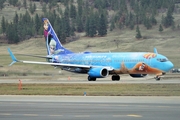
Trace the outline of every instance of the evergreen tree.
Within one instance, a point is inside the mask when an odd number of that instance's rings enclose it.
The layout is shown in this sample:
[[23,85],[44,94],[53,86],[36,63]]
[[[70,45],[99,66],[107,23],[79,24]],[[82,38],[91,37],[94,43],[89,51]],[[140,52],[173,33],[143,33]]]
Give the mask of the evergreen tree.
[[37,8],[35,3],[34,3],[33,7],[34,13],[36,11],[36,7]]
[[32,15],[33,13],[34,15],[35,9],[36,11],[36,7],[35,2],[33,5],[32,2],[30,2],[30,9],[29,9]]
[[92,13],[91,13],[94,20],[94,24],[95,28],[94,29],[98,30],[100,23],[99,18],[100,20],[100,14],[98,13],[102,13],[103,15],[103,11],[99,12],[101,11],[97,12],[98,11],[94,12],[92,10]]
[[85,25],[85,28],[86,36],[89,36],[90,35],[89,30],[89,24],[90,22],[89,17],[87,17]]
[[138,39],[142,38],[140,30],[138,25],[137,24],[136,31],[136,38]]
[[47,11],[46,4],[43,3],[42,10],[42,12],[46,13]]
[[134,28],[134,24],[135,26],[134,21],[131,21],[130,24],[130,29],[133,30]]
[[[72,19],[71,26],[71,36],[73,36],[75,31],[76,31],[76,23],[77,23],[75,19]],[[72,34],[72,32],[73,32],[73,33]]]
[[25,26],[23,22],[22,23],[22,18],[20,18],[20,20],[17,27],[18,32],[17,30],[19,37],[20,35],[20,41],[25,39],[26,32],[24,28]]
[[100,36],[103,36],[107,34],[107,27],[105,17],[102,13],[99,20],[98,33]]
[[155,25],[157,24],[157,20],[155,18],[154,14],[152,14],[151,18],[151,22],[154,26]]
[[64,43],[66,42],[66,31],[65,18],[63,17],[60,24],[61,28],[60,26],[61,30],[60,28],[60,40],[63,44]]
[[4,6],[4,2],[7,0],[0,0],[0,10],[2,10]]
[[63,2],[66,7],[68,6],[69,2],[69,0],[64,0]]
[[176,26],[175,28],[175,23],[173,21],[171,28],[173,30],[175,30]]
[[159,31],[162,32],[163,30],[163,28],[161,24],[159,26]]
[[17,24],[13,24],[12,22],[8,25],[6,34],[8,41],[8,43],[18,43],[19,41],[19,39],[17,31]]
[[35,34],[38,34],[38,32],[41,26],[41,22],[38,14],[36,13],[34,22],[35,30]]
[[23,0],[23,5],[26,10],[27,8],[27,1],[25,0]]
[[89,35],[90,37],[94,37],[95,36],[97,32],[96,31],[96,26],[97,28],[96,23],[97,22],[94,18],[94,14],[92,12],[89,18],[90,19],[89,22]]
[[76,13],[77,15],[76,11],[76,7],[72,4],[71,3],[70,10],[70,17],[75,19],[76,17]]
[[180,28],[180,25],[178,23],[177,27],[179,31]]
[[60,17],[57,17],[55,20],[54,25],[54,29],[56,32],[58,38],[60,39],[61,37],[61,30],[60,32],[61,27],[60,29],[61,23],[60,25],[61,22]]
[[149,18],[147,17],[145,21],[144,22],[146,28],[148,29],[152,28],[152,26]]
[[49,10],[53,10],[52,9],[56,4],[54,0],[50,0],[52,1],[49,1],[48,8],[49,6]]
[[18,1],[19,0],[7,0],[10,2],[8,3],[14,6],[16,6],[16,5]]
[[95,0],[94,3],[94,7],[96,8],[98,8],[103,7],[101,6],[103,1],[101,0]]
[[82,16],[83,10],[82,12],[83,8],[83,1],[81,0],[77,0],[78,4],[78,14],[81,18]]
[[13,40],[12,38],[13,43],[18,43],[19,42],[19,38],[17,30],[17,26],[19,26],[17,24],[13,24],[12,31],[14,31],[13,34]]
[[18,23],[19,19],[17,12],[16,13],[13,21],[16,25]]
[[4,34],[6,31],[6,24],[4,16],[3,16],[1,21],[1,25],[2,33]]
[[66,7],[64,14],[64,20],[63,18],[64,22],[63,22],[65,26],[65,33],[66,37],[69,37],[70,35],[70,31],[71,29],[70,24],[69,13],[68,15],[69,11],[68,7]]
[[33,13],[33,8],[32,1],[30,1],[29,6],[29,10],[31,13],[32,15]]
[[134,23],[134,18],[135,18],[132,12],[130,10],[128,22],[129,27],[131,30],[134,29],[135,21]]
[[64,12],[64,18],[67,18],[65,19],[69,18],[69,7],[67,6]]
[[175,18],[171,15],[173,14],[172,8],[169,8],[167,12],[167,14],[165,18],[164,19],[164,25],[166,28],[172,25],[173,25],[174,21],[173,19]]
[[84,28],[82,20],[80,16],[79,17],[79,13],[76,18],[77,28],[77,32],[83,32]]

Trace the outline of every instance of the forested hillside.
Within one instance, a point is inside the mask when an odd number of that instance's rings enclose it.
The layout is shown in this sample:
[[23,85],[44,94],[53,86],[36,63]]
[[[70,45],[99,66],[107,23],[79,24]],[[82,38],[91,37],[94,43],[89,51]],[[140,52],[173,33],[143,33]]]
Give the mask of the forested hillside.
[[[28,39],[32,37],[36,37],[43,34],[42,21],[41,19],[44,17],[48,18],[55,30],[61,42],[66,43],[68,38],[77,39],[76,33],[84,32],[86,36],[93,37],[106,36],[108,31],[112,31],[116,29],[137,31],[136,38],[139,39],[142,37],[141,32],[139,29],[139,25],[143,25],[148,30],[153,29],[153,26],[158,26],[160,32],[170,27],[173,29],[180,29],[179,24],[174,22],[173,13],[179,13],[179,8],[178,3],[180,0],[0,0],[1,23],[0,31],[2,36],[7,40],[7,43],[17,43]],[[4,14],[3,15],[3,10],[10,8],[15,9],[14,11],[12,19]],[[166,13],[161,16],[161,23],[157,25],[157,16],[159,16],[159,13]]]

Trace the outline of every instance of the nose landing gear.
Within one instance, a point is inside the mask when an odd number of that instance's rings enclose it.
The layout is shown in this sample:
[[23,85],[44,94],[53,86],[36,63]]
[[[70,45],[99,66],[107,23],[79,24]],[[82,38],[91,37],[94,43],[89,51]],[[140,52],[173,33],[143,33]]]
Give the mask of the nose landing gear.
[[154,77],[156,81],[158,81],[162,78],[159,76],[155,76],[157,77]]

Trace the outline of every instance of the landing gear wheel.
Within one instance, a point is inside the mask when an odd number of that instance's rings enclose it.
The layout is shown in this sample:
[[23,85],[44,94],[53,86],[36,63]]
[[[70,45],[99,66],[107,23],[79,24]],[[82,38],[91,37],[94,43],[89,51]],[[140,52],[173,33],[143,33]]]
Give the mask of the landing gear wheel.
[[112,75],[112,81],[119,81],[120,80],[120,76],[118,75]]
[[96,81],[96,78],[88,76],[88,81]]
[[155,79],[157,81],[159,81],[161,78],[158,76],[156,76]]

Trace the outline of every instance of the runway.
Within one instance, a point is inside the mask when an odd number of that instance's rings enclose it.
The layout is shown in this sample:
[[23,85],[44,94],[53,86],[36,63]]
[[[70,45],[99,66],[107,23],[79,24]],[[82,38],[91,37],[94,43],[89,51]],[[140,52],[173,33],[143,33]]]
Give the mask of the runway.
[[30,120],[57,120],[61,119],[66,120],[93,120],[91,119],[98,120],[120,120],[118,119],[128,120],[137,119],[150,120],[154,119],[155,120],[179,120],[180,116],[180,97],[154,97],[132,96],[134,97],[128,96],[103,96],[99,97],[95,96],[0,96],[0,116],[1,120],[25,120],[23,119]]

